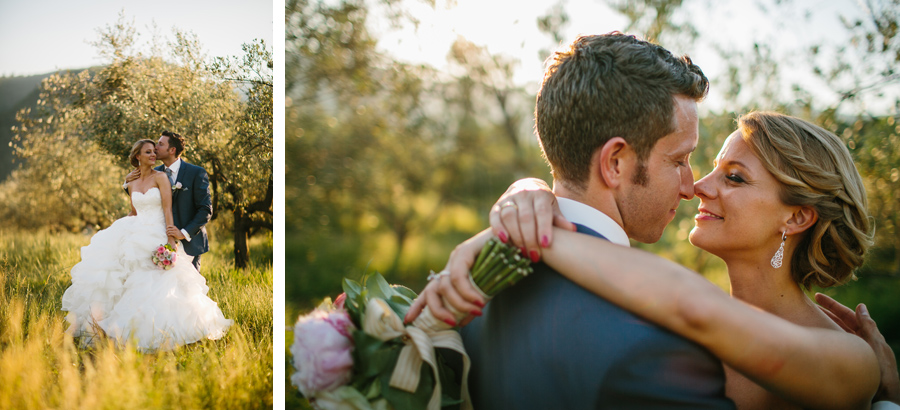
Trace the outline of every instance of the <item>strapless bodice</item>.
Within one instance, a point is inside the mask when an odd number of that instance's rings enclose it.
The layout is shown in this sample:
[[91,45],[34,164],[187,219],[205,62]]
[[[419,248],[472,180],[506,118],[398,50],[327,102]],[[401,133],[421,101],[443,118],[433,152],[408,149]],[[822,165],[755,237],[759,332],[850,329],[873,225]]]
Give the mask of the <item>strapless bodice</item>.
[[161,194],[159,188],[154,187],[143,193],[136,191],[132,192],[132,203],[136,211],[139,218],[143,219],[148,218],[154,220],[164,217],[161,200]]

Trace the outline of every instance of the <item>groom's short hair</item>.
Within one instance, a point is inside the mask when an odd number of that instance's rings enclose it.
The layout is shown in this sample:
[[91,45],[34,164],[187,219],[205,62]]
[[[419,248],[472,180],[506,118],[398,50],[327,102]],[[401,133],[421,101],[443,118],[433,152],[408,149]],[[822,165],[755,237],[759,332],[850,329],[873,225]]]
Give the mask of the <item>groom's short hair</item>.
[[702,100],[707,95],[709,83],[705,75],[687,56],[677,57],[663,47],[616,31],[602,35],[580,36],[570,44],[555,52],[547,61],[548,65],[537,99],[535,112],[536,128],[544,157],[550,165],[555,179],[570,183],[570,189],[586,190],[592,157],[595,151],[611,139],[618,136],[626,140],[636,152],[639,163],[635,183],[646,184],[644,162],[659,139],[675,131],[674,110],[674,96],[683,95],[696,101]]
[[184,149],[184,138],[179,134],[165,130],[160,135],[168,137],[168,143],[169,147],[174,147],[176,151],[176,156],[180,156]]

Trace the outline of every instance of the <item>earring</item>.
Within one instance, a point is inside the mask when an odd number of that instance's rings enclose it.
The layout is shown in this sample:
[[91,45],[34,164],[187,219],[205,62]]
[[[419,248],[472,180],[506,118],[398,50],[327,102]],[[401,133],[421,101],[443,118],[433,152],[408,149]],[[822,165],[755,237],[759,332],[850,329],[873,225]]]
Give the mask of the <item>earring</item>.
[[786,232],[783,232],[781,245],[772,258],[770,262],[772,267],[777,269],[781,267],[782,265],[784,250],[784,245],[786,238]]

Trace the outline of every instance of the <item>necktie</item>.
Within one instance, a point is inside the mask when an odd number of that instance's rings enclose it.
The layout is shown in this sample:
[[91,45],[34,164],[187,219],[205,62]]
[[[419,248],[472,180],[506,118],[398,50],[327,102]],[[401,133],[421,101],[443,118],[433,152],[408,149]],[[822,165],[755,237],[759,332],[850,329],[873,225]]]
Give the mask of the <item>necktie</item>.
[[170,182],[170,184],[174,185],[175,181],[174,180],[174,175],[172,169],[168,167],[166,167],[165,170],[166,173]]

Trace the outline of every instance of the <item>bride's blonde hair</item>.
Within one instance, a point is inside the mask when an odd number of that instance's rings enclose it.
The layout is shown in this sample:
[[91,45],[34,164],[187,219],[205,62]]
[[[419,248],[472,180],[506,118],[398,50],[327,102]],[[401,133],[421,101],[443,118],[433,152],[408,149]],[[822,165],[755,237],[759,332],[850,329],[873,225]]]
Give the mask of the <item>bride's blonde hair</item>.
[[157,143],[150,139],[143,139],[136,141],[132,148],[129,157],[130,164],[135,167],[139,167],[139,162],[137,158],[143,146],[148,143],[153,145],[155,147]]
[[862,264],[865,253],[872,244],[872,229],[867,211],[867,200],[863,182],[843,141],[833,133],[804,120],[772,112],[753,112],[739,117],[738,124],[744,141],[748,143],[766,168],[781,184],[781,199],[786,205],[812,207],[818,213],[818,220],[803,236],[791,258],[791,272],[793,279],[807,289],[814,285],[824,288],[844,283],[855,278],[853,270]]

